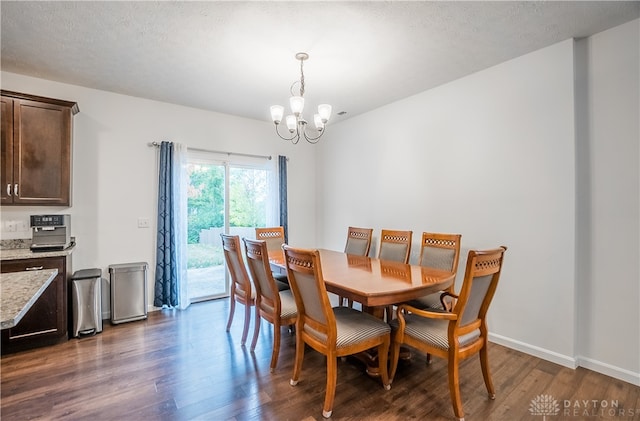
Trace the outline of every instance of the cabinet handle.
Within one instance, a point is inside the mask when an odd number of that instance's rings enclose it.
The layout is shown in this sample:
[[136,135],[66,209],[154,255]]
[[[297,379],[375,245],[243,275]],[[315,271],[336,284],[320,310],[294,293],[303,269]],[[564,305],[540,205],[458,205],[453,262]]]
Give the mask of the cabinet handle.
[[43,268],[43,266],[36,266],[32,267],[29,267],[24,270],[29,271],[42,270]]
[[18,184],[16,184],[18,183],[14,184],[14,194],[15,196],[19,196],[18,189]]
[[9,196],[13,195],[11,193],[11,184],[8,183],[6,189],[7,195]]

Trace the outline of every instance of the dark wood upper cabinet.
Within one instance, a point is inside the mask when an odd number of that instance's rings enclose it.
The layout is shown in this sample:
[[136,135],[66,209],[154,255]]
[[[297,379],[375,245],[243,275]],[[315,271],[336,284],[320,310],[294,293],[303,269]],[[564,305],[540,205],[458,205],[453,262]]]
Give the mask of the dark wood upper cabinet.
[[2,99],[2,192],[0,196],[2,205],[34,205],[71,206],[72,121],[73,117],[79,110],[77,103],[1,90]]

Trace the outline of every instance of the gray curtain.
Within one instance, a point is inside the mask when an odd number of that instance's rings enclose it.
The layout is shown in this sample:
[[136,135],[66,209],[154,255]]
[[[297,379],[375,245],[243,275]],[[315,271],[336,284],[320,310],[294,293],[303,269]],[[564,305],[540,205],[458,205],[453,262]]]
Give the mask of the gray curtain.
[[157,246],[155,280],[155,289],[154,306],[159,307],[167,306],[172,307],[177,307],[179,302],[177,271],[177,256],[175,222],[173,174],[173,143],[164,141],[160,144],[160,153],[158,193],[157,238]]
[[280,224],[284,229],[285,243],[288,243],[288,220],[287,197],[287,156],[278,156],[279,189],[280,205]]

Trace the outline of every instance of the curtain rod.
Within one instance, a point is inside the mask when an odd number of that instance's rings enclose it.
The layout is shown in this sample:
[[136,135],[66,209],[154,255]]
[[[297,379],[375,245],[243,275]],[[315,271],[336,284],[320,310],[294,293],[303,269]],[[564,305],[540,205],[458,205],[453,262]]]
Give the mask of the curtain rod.
[[[256,158],[261,158],[269,160],[272,160],[272,156],[249,154],[232,152],[212,150],[207,149],[195,148],[187,147],[187,149],[191,151],[202,152],[215,153],[229,155],[233,155],[249,157]],[[155,142],[149,142],[149,146],[159,147],[161,143],[153,141]]]

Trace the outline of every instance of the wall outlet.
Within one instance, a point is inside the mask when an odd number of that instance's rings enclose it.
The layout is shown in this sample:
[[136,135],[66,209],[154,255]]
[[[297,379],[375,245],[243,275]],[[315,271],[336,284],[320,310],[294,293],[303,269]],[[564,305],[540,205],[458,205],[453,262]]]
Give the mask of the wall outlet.
[[138,220],[138,228],[149,228],[150,226],[149,218],[139,217]]
[[17,230],[17,222],[15,221],[6,221],[6,231],[9,232],[16,232]]
[[21,221],[17,221],[17,230],[22,232],[26,232],[30,230],[30,224],[29,222],[24,220],[19,220]]

